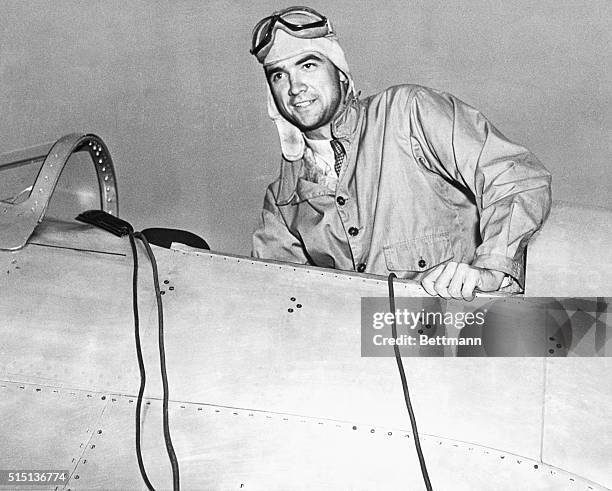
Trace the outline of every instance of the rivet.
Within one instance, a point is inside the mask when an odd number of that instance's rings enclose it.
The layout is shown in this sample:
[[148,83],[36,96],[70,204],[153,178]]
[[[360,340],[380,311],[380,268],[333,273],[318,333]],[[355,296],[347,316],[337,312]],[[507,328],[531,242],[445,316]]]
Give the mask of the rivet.
[[106,175],[104,178],[104,181],[108,181],[109,179],[108,175],[107,177]]
[[562,344],[556,344],[557,349],[558,348],[562,348]]
[[93,145],[93,149],[94,151],[97,150],[97,146],[95,145]]
[[91,140],[88,144],[89,146],[93,146],[91,145],[93,144]]
[[98,161],[99,164],[102,164],[103,162],[102,158],[101,160],[100,158]]
[[100,155],[100,151],[96,151],[96,156],[99,156]]
[[302,304],[297,304],[296,306],[297,308],[301,308],[302,306]]
[[169,289],[169,290],[173,291],[174,290],[174,286],[170,286]]
[[292,313],[294,310],[295,309],[289,308],[288,311],[290,313]]
[[352,428],[353,430],[357,430],[357,426],[353,426]]
[[110,196],[108,199],[107,197],[107,202],[112,202],[112,198]]
[[48,176],[44,176],[44,179],[47,180],[50,178]]
[[104,172],[106,171],[106,167],[103,166],[101,169],[103,173]]
[[291,297],[290,300],[292,301],[296,301],[296,298],[295,297]]
[[106,191],[108,192],[112,189],[110,187],[106,187]]
[[161,295],[165,295],[165,291],[162,290],[160,293]]
[[169,280],[165,279],[167,280],[164,280],[164,284],[169,284]]
[[100,428],[97,433],[100,434],[102,433],[102,431]]

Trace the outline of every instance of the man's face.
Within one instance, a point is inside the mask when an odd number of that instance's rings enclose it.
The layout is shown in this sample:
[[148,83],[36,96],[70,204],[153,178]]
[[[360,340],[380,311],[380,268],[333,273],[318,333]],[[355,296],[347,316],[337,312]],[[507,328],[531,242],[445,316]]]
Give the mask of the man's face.
[[327,58],[317,53],[303,53],[266,67],[265,68],[266,76],[276,105],[282,116],[311,138],[331,138],[330,123],[333,119],[341,104],[344,94],[343,85],[340,77],[344,77]]

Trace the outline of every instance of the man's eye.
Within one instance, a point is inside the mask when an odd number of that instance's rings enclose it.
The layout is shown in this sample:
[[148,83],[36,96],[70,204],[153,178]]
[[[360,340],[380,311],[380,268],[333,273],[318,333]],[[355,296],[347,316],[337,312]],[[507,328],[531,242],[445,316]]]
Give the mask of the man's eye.
[[283,73],[281,72],[276,72],[272,74],[271,73],[270,79],[272,82],[276,82],[280,81],[283,77]]
[[306,62],[308,63],[304,63],[303,68],[307,70],[310,70],[316,67],[316,64],[312,62]]

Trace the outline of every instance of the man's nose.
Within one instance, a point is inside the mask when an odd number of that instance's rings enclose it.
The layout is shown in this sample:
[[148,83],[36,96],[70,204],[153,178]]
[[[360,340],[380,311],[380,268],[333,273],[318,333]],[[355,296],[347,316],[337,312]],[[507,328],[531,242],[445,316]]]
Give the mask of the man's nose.
[[306,90],[306,86],[300,76],[296,74],[289,74],[289,91],[290,95],[297,95],[305,90]]

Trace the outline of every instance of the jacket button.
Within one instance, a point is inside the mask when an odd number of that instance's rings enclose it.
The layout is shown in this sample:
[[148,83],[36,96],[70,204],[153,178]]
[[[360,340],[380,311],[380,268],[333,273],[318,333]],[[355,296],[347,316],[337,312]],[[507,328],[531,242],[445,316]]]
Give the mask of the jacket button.
[[360,273],[363,273],[365,270],[366,269],[366,265],[363,263],[359,263],[357,267],[357,271]]
[[358,229],[354,227],[350,227],[348,230],[349,235],[353,237],[358,235],[359,231]]
[[339,195],[336,199],[338,205],[342,206],[344,205],[346,201],[344,197],[340,196]]
[[424,259],[420,259],[418,262],[418,266],[421,268],[424,268],[426,265],[427,264],[425,260]]

